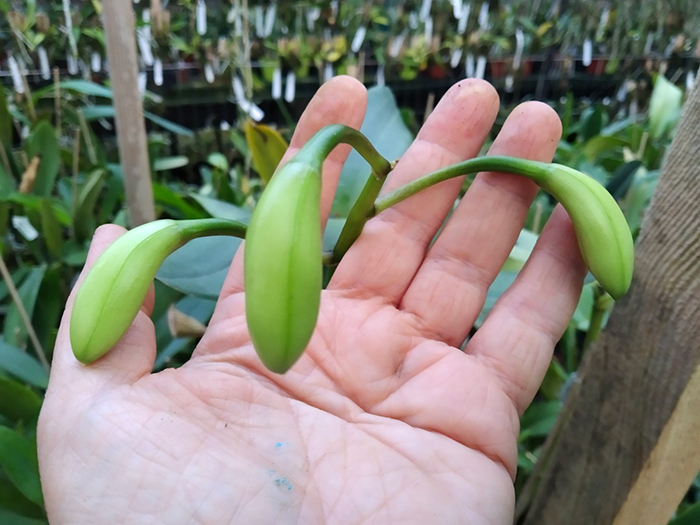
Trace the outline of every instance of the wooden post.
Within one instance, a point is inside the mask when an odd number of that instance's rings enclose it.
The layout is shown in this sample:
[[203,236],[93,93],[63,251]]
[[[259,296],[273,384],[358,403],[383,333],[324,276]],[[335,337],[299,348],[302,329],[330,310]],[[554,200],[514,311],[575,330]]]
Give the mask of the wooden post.
[[138,89],[138,73],[134,14],[130,0],[110,0],[103,3],[103,17],[107,42],[107,53],[116,114],[116,126],[120,161],[124,177],[127,204],[131,227],[155,220],[155,214],[145,127],[141,96]]
[[700,82],[696,84],[684,108],[684,113],[664,165],[659,183],[645,218],[636,251],[636,269],[630,293],[617,304],[599,341],[590,348],[581,367],[580,381],[574,387],[535,470],[524,489],[516,509],[517,522],[526,525],[609,525],[666,524],[700,469],[700,237],[700,99]]

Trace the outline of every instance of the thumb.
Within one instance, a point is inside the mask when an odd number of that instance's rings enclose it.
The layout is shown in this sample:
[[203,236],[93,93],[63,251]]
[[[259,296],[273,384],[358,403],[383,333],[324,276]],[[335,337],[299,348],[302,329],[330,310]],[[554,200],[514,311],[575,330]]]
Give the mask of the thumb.
[[152,286],[139,313],[126,333],[106,355],[87,366],[79,362],[73,354],[70,339],[70,324],[75,296],[85,277],[102,253],[118,238],[127,231],[118,225],[107,224],[98,228],[93,237],[85,265],[67,301],[58,332],[55,346],[49,388],[67,388],[84,390],[86,388],[102,389],[106,384],[115,385],[133,382],[152,371],[156,353],[155,329],[149,317],[154,303],[154,290]]

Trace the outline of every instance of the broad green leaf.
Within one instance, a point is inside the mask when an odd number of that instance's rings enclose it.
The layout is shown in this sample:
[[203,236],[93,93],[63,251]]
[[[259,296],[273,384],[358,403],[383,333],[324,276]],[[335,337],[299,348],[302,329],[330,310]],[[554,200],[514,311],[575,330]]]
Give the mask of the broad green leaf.
[[84,117],[86,121],[90,121],[95,120],[106,118],[114,118],[115,114],[115,110],[113,106],[99,105],[93,105],[82,108],[82,112]]
[[548,400],[558,400],[561,392],[569,377],[563,367],[557,360],[556,358],[552,358],[544,379],[540,388],[540,393]]
[[197,219],[207,217],[207,214],[191,204],[179,193],[172,190],[168,187],[158,183],[154,183],[153,186],[154,199],[156,203],[166,209],[169,214],[174,218],[179,219]]
[[216,152],[209,155],[208,154],[207,161],[212,167],[225,173],[229,171],[229,164],[226,156],[220,153]]
[[60,166],[60,150],[55,128],[48,121],[44,120],[38,123],[31,134],[26,140],[26,152],[29,160],[38,155],[41,159],[37,172],[33,188],[33,193],[40,195],[47,196],[51,194]]
[[603,123],[604,119],[603,110],[601,105],[597,105],[586,109],[582,115],[582,121],[581,132],[583,140],[587,141],[595,136],[600,134],[603,127]]
[[9,112],[7,101],[7,94],[2,84],[0,84],[0,141],[7,152],[9,150],[12,143],[12,124],[13,120]]
[[[414,139],[404,123],[394,97],[390,89],[386,87],[375,86],[369,89],[367,110],[361,131],[381,154],[391,161],[395,160],[401,157]],[[344,165],[332,209],[331,217],[346,217],[370,174],[371,170],[362,157],[353,150]]]
[[606,189],[618,200],[621,200],[626,194],[633,180],[635,174],[642,165],[642,161],[634,160],[635,161],[628,162],[619,167],[615,172],[606,185]]
[[49,351],[54,348],[61,316],[65,306],[65,286],[63,274],[64,271],[60,264],[54,264],[47,271],[42,281],[38,296],[40,299],[35,307],[32,323],[34,327],[41,346],[45,352]]
[[253,166],[262,179],[265,183],[269,182],[288,147],[288,145],[279,132],[267,126],[253,123],[252,121],[248,120],[245,125],[245,135],[249,150],[251,154]]
[[61,90],[72,91],[85,95],[113,99],[113,94],[112,90],[106,87],[90,81],[75,79],[77,80],[68,80],[60,82],[59,86]]
[[16,381],[0,375],[0,414],[12,421],[32,421],[37,418],[41,407],[42,400],[34,391],[25,385]]
[[572,317],[572,320],[576,329],[584,332],[588,331],[590,324],[590,319],[593,309],[595,299],[594,296],[594,283],[589,283],[584,286],[575,311]]
[[192,240],[169,256],[158,271],[157,278],[167,285],[183,293],[207,299],[217,299],[234,255],[242,239],[231,237],[207,237]]
[[478,327],[482,325],[488,315],[498,299],[513,283],[517,276],[517,272],[501,271],[488,289],[487,296],[484,305],[480,314],[474,326]]
[[522,269],[533,250],[539,235],[524,229],[520,233],[518,239],[501,271],[512,272],[517,272]]
[[[33,314],[39,289],[46,270],[46,266],[42,266],[34,267],[18,288],[18,292],[28,316],[31,320]],[[4,325],[4,336],[5,342],[23,348],[27,337],[26,329],[16,306],[13,301],[7,312]]]
[[622,147],[629,146],[629,141],[610,136],[597,135],[588,140],[582,147],[582,152],[588,161],[592,163],[596,161],[601,154],[617,150],[622,151]]
[[32,518],[23,515],[19,515],[10,511],[6,510],[0,508],[0,523],[11,525],[48,525],[47,521],[42,519]]
[[41,201],[41,206],[40,211],[42,223],[42,229],[44,237],[49,253],[56,259],[60,259],[62,250],[63,239],[61,227],[56,218],[52,203],[49,198],[44,197]]
[[[32,211],[38,213],[40,213],[42,202],[42,198],[36,195],[15,193],[7,197],[7,201],[21,205],[25,208],[25,211]],[[61,225],[68,227],[72,223],[70,214],[60,202],[56,200],[51,200],[54,213],[56,218]]]
[[2,164],[0,164],[0,199],[4,199],[13,193],[16,189],[16,182],[13,176],[7,172]]
[[204,209],[208,213],[213,217],[218,218],[229,219],[239,221],[247,224],[252,213],[248,210],[220,200],[209,197],[193,194],[192,196]]
[[649,130],[650,136],[654,139],[660,138],[673,129],[679,117],[682,103],[682,90],[667,80],[663,74],[657,74],[649,105]]
[[94,210],[101,191],[104,186],[104,181],[107,174],[106,170],[100,168],[91,172],[83,185],[80,189],[77,196],[73,221],[75,235],[78,240],[85,240],[91,236],[95,227]]
[[680,514],[671,520],[668,525],[698,525],[700,522],[700,500],[686,509]]
[[4,370],[20,380],[36,387],[46,389],[48,382],[48,373],[44,367],[31,355],[14,346],[7,344],[4,340],[0,339],[0,369]]
[[0,426],[0,463],[7,476],[25,497],[38,505],[43,505],[43,498],[39,475],[36,444],[28,440],[10,428]]
[[186,166],[189,162],[188,157],[184,156],[175,156],[171,157],[164,157],[158,158],[154,161],[153,165],[153,169],[155,172],[172,170]]
[[521,419],[521,430],[519,438],[521,442],[533,437],[544,437],[548,435],[555,423],[563,404],[559,401],[555,401],[535,402],[526,410]]
[[185,127],[168,120],[146,111],[144,111],[144,117],[153,123],[162,128],[175,134],[190,137],[194,137],[194,132],[191,130]]

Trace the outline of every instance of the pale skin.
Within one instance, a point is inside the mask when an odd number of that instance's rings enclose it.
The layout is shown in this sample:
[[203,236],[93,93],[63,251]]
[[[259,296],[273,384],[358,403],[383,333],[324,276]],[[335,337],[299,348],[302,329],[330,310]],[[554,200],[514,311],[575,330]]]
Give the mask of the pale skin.
[[[214,315],[192,358],[183,367],[151,374],[156,352],[150,295],[126,336],[104,357],[86,368],[72,356],[68,334],[72,297],[68,301],[55,348],[50,384],[39,422],[39,462],[48,515],[52,524],[135,523],[361,524],[372,523],[509,524],[513,521],[518,417],[531,402],[543,378],[556,344],[575,309],[585,273],[570,221],[561,208],[554,212],[521,274],[462,352],[461,347],[482,307],[487,290],[513,246],[538,188],[517,175],[479,174],[435,243],[429,245],[458,195],[462,180],[450,180],[407,200],[371,220],[343,260],[323,296],[317,329],[304,355],[285,376],[264,370],[249,340],[245,319],[241,250],[233,261]],[[497,114],[499,102],[495,90],[483,80],[465,80],[453,86],[436,107],[386,183],[385,192],[433,170],[478,155]],[[550,162],[560,137],[561,125],[553,109],[531,101],[513,110],[489,152]],[[299,122],[286,159],[322,126],[337,122],[360,128],[366,105],[365,87],[348,77],[337,77],[320,88]],[[324,165],[322,209],[326,218],[348,147],[338,147]],[[87,266],[124,230],[112,225],[100,227],[93,240]]]

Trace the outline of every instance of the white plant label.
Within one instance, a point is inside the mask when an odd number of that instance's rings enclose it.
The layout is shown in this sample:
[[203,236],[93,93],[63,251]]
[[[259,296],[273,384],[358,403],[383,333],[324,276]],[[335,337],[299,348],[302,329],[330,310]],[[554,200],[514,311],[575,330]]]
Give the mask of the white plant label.
[[47,80],[51,78],[51,73],[48,58],[47,52],[43,46],[39,46],[37,50],[39,59],[41,75],[44,80]]
[[[137,42],[142,60],[146,66],[152,66],[154,58],[153,57],[151,45],[151,30],[149,24],[138,29],[137,30]],[[146,23],[150,21],[150,10],[144,10],[143,19]]]
[[272,81],[272,95],[273,99],[278,100],[282,98],[282,74],[281,69],[278,65],[273,72]]
[[430,17],[425,21],[425,24],[424,37],[429,44],[432,39],[433,33],[433,21],[432,17]]
[[644,53],[646,55],[650,55],[654,37],[653,33],[649,33],[646,40],[645,44]]
[[239,104],[246,99],[245,92],[242,81],[238,75],[234,75],[232,81],[232,86],[235,98]]
[[478,19],[479,27],[483,30],[488,29],[489,25],[489,6],[488,2],[483,2],[480,10]]
[[583,46],[582,55],[582,61],[583,65],[587,67],[591,64],[592,60],[592,42],[588,37],[584,42]]
[[276,15],[276,4],[273,3],[267,8],[265,16],[264,33],[264,37],[269,37],[272,33],[274,26],[275,19]]
[[505,91],[509,93],[513,91],[514,80],[513,75],[509,74],[508,74],[505,79]]
[[687,72],[686,77],[686,90],[688,91],[692,90],[695,84],[695,76],[694,72],[691,70]]
[[453,10],[453,15],[455,19],[460,19],[461,17],[463,8],[464,8],[462,0],[452,0]]
[[76,75],[78,72],[78,65],[76,57],[69,52],[66,57],[67,65],[67,69],[70,75]]
[[622,102],[626,99],[628,92],[627,82],[623,82],[623,83],[620,87],[616,95],[616,98],[618,102]]
[[485,74],[486,62],[487,62],[486,57],[482,55],[478,57],[477,61],[475,74],[476,78],[481,79],[483,79]]
[[153,68],[154,83],[158,86],[161,86],[163,83],[163,67],[162,62],[160,58],[155,58]]
[[196,8],[196,29],[198,34],[202,35],[206,34],[207,30],[207,9],[206,4],[204,0],[198,0]]
[[360,50],[364,41],[367,29],[365,25],[361,25],[358,29],[352,41],[351,49],[355,54]]
[[8,64],[15,91],[19,94],[23,94],[25,92],[24,85],[18,62],[11,53],[8,57]]
[[471,5],[466,5],[462,10],[462,12],[458,21],[458,33],[463,34],[466,30],[468,21],[471,9]]
[[334,71],[332,63],[326,62],[324,68],[324,82],[326,82],[330,80],[334,77]]
[[406,37],[406,30],[397,36],[392,43],[390,47],[389,52],[390,57],[395,58],[398,56],[403,45]]
[[206,81],[210,84],[214,82],[215,78],[214,71],[211,63],[206,63],[204,66],[204,74]]
[[26,216],[13,216],[12,221],[13,227],[20,232],[20,233],[26,240],[30,242],[38,238],[39,234],[30,221]]
[[379,86],[385,86],[385,76],[384,67],[383,65],[379,65],[377,70],[376,77],[376,85]]
[[93,72],[100,72],[102,68],[102,58],[99,52],[94,51],[91,55],[91,68]]
[[466,57],[465,64],[465,73],[467,78],[473,78],[475,75],[475,64],[474,57],[472,53],[468,53]]
[[413,12],[412,11],[409,15],[409,27],[412,29],[416,29],[418,26],[418,17],[417,13]]
[[421,21],[426,21],[430,14],[431,9],[432,5],[432,0],[423,0],[420,9],[419,13],[419,17]]
[[257,38],[262,38],[264,33],[264,15],[262,6],[255,6],[255,30]]
[[521,28],[517,28],[515,33],[516,41],[516,47],[513,60],[513,69],[517,71],[520,69],[524,47],[524,34]]
[[293,102],[295,98],[296,81],[295,72],[289,72],[286,79],[285,94],[285,101],[289,103]]
[[453,51],[451,55],[450,61],[450,65],[452,68],[456,68],[459,64],[461,60],[463,52],[463,48],[458,48]]

